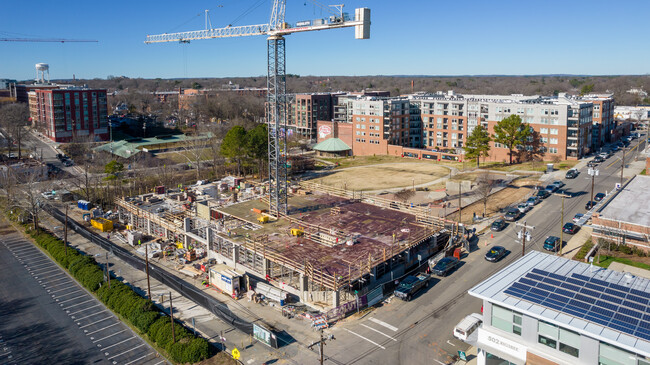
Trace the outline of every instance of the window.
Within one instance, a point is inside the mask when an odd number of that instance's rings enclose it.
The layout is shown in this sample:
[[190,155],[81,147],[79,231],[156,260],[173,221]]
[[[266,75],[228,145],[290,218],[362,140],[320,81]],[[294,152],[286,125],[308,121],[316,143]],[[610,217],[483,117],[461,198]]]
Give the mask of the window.
[[558,153],[558,149],[556,148],[549,148],[549,153],[557,154]]
[[557,145],[558,143],[558,139],[556,138],[550,138],[550,144],[554,144]]
[[548,134],[548,128],[540,128],[540,133],[543,134]]
[[521,314],[505,308],[493,304],[492,309],[492,326],[493,326],[507,332],[512,333],[517,335],[521,335],[522,316]]
[[574,332],[540,321],[538,323],[538,341],[539,343],[558,350],[575,357],[579,357],[580,335]]
[[646,365],[650,363],[647,358],[644,357],[604,343],[600,343],[599,350],[599,356],[598,365]]
[[558,133],[558,129],[552,128],[550,130],[550,134],[553,135],[557,135]]

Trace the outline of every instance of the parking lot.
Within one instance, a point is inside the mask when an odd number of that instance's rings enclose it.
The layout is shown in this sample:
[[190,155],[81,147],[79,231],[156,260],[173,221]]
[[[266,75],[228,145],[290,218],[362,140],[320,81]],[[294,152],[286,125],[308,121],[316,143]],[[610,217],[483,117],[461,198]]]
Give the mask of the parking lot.
[[[107,308],[36,247],[16,232],[4,234],[1,243],[3,268],[13,264],[15,267],[11,273],[3,273],[6,288],[0,288],[0,296],[3,306],[20,301],[30,303],[31,313],[14,313],[17,323],[25,328],[47,328],[47,336],[42,336],[35,332],[5,331],[0,332],[0,337],[4,350],[0,352],[0,363],[24,363],[31,362],[52,363],[52,359],[58,359],[63,363],[148,364],[162,364],[168,362],[123,323]],[[66,343],[70,345],[71,352],[64,347]],[[59,357],[52,357],[53,353],[57,353]],[[15,280],[9,279],[10,274]],[[30,321],[35,323],[27,325]]]

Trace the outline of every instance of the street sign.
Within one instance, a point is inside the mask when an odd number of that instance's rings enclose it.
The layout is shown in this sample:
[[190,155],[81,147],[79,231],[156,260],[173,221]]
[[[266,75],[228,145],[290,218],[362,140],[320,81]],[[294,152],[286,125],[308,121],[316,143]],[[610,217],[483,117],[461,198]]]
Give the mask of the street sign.
[[458,350],[458,353],[460,360],[467,361],[467,357],[465,352],[463,351]]
[[235,347],[232,351],[232,358],[236,360],[238,360],[239,359],[241,355],[238,349],[236,348]]

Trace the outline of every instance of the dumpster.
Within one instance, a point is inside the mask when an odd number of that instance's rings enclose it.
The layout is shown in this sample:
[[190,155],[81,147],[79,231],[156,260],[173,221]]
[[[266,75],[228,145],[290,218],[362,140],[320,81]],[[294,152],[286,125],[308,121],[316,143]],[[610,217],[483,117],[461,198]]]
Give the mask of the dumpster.
[[100,217],[98,218],[91,219],[91,225],[96,228],[102,231],[103,232],[111,231],[113,228],[113,222],[109,220]]

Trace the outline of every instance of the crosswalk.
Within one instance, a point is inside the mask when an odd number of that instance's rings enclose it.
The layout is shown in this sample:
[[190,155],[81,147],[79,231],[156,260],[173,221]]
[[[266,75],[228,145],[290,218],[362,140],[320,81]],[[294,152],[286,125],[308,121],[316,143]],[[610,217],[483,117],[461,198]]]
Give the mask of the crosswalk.
[[358,327],[352,328],[342,328],[343,331],[348,334],[361,339],[385,351],[387,345],[386,341],[398,342],[398,340],[395,336],[399,329],[399,328],[374,317],[371,317],[366,321],[358,323]]

